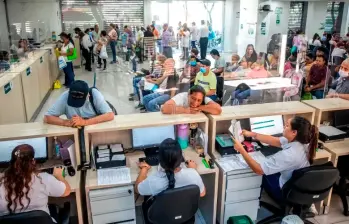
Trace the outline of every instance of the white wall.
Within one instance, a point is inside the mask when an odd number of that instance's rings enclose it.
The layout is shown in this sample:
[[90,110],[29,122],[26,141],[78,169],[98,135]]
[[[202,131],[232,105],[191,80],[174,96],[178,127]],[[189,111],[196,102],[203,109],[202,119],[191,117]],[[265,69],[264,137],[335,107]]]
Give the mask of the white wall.
[[315,2],[309,2],[308,4],[308,8],[306,26],[305,34],[308,38],[308,39],[312,38],[315,33],[318,33],[321,37],[321,35],[324,31],[320,29],[321,25],[319,24],[325,22],[325,20],[327,12],[327,7],[328,1],[317,1]]
[[2,1],[0,1],[0,48],[1,50],[5,50],[8,49],[9,45],[8,30],[6,19],[5,8],[4,2]]
[[349,3],[345,3],[344,5],[343,14],[341,30],[340,34],[342,35],[340,36],[344,36],[348,33],[349,19]]
[[[44,25],[40,26],[45,28],[47,36],[51,37],[51,32],[54,31],[58,34],[62,32],[61,19],[61,14],[58,0],[11,0],[7,2],[8,7],[9,21],[10,25],[15,24],[24,28],[27,22],[28,25],[31,21],[34,27],[38,25],[34,24],[38,22],[44,22]],[[21,36],[23,37],[27,37],[25,29],[22,29]]]
[[224,16],[225,14],[224,23],[224,29],[223,27],[224,35],[224,52],[236,52],[238,51],[237,46],[237,39],[239,31],[240,5],[240,0],[226,0],[224,11],[225,9]]
[[[287,34],[288,28],[289,11],[290,7],[290,2],[288,1],[278,2],[280,1],[274,2],[266,2],[260,5],[266,4],[270,4],[272,12],[259,12],[258,17],[257,27],[256,48],[257,52],[266,52],[267,50],[267,45],[271,39],[271,36],[276,33]],[[276,25],[276,20],[277,16],[275,12],[276,7],[281,7],[282,9],[282,14],[280,14],[280,23]],[[262,22],[266,22],[266,31],[265,35],[262,35],[261,28],[261,24]]]

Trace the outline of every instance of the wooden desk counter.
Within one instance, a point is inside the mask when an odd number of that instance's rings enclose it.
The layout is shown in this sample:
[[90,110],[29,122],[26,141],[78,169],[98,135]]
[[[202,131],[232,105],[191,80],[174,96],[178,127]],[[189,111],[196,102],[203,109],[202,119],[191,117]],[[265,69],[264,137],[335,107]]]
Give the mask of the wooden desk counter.
[[112,131],[124,130],[136,128],[161,126],[183,124],[190,123],[194,123],[207,122],[208,119],[203,113],[194,115],[188,114],[169,115],[165,115],[159,112],[153,113],[134,114],[124,115],[116,115],[113,121],[87,126],[85,129],[85,133],[92,133]]
[[208,115],[208,117],[214,121],[230,120],[235,119],[241,119],[255,117],[259,117],[277,115],[287,115],[300,114],[311,113],[315,112],[315,109],[300,102],[296,101],[289,102],[280,102],[270,103],[258,104],[254,104],[235,106],[222,107],[222,115]]
[[332,154],[332,161],[335,167],[336,166],[337,166],[338,161],[338,157],[341,156],[349,155],[349,139],[347,138],[342,141],[338,141],[329,143],[324,143],[324,149],[328,151],[328,152]]

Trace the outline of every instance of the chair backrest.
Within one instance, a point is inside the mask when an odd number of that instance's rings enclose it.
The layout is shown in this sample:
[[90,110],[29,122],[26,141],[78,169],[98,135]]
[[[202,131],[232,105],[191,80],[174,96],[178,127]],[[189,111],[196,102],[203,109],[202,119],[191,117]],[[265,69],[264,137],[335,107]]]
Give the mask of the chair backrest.
[[148,210],[148,219],[151,223],[158,224],[164,224],[162,223],[171,224],[179,224],[184,223],[189,220],[193,218],[198,209],[200,196],[200,188],[196,185],[190,185],[179,188],[168,189],[153,197],[153,201]]
[[40,210],[36,210],[34,211],[19,213],[17,213],[9,215],[1,216],[0,219],[0,223],[3,224],[38,224],[36,223],[45,224],[54,224],[54,223],[51,217],[47,212]]
[[331,161],[327,163],[308,167],[297,170],[294,171],[290,180],[286,182],[282,189],[283,198],[285,199],[287,203],[302,205],[310,205],[316,202],[324,200],[328,195],[332,187],[338,178],[339,176],[339,171],[333,165]]

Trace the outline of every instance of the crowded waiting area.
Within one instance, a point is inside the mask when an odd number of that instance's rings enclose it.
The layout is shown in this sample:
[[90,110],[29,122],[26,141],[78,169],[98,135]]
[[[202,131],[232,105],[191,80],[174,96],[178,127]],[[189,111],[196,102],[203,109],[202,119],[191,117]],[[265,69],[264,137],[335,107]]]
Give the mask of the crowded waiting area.
[[349,224],[349,0],[314,0],[302,1],[280,0],[62,0],[2,0],[0,4],[0,174],[0,224],[117,224]]

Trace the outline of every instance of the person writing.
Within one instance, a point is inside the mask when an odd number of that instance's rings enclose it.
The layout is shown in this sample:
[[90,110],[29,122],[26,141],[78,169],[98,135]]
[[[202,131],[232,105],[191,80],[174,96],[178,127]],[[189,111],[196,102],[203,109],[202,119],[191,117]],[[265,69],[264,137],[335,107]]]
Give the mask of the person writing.
[[326,82],[326,78],[327,80],[330,75],[330,71],[327,67],[327,60],[324,55],[320,55],[316,57],[316,61],[314,65],[311,68],[309,74],[306,78],[306,84],[305,89],[304,87],[305,92],[309,92],[318,99],[322,99],[324,94],[324,89]]
[[[95,88],[90,90],[87,83],[81,80],[77,80],[70,85],[70,90],[63,93],[45,115],[44,120],[46,123],[51,124],[70,127],[79,127],[110,121],[114,119],[114,114],[101,93]],[[93,106],[90,100],[90,92],[93,96]],[[60,118],[61,115],[66,115],[67,119]]]
[[204,59],[200,61],[200,71],[196,76],[195,80],[194,85],[199,85],[203,87],[205,89],[206,95],[207,96],[213,100],[216,100],[217,96],[216,95],[217,81],[216,76],[210,69],[211,63],[209,60],[205,59]]
[[139,164],[140,171],[135,184],[135,190],[141,195],[150,196],[154,196],[167,189],[177,188],[182,187],[189,185],[197,185],[200,189],[200,196],[204,197],[206,193],[206,189],[200,176],[196,169],[197,169],[197,165],[194,161],[190,160],[186,162],[186,168],[181,167],[182,158],[183,158],[181,147],[177,141],[169,138],[164,140],[159,147],[159,169],[155,174],[148,176],[148,173],[151,168],[147,163],[143,162]]
[[202,112],[207,113],[214,115],[218,115],[221,114],[222,110],[220,105],[213,101],[209,98],[205,96],[205,91],[202,87],[198,85],[194,85],[189,91],[189,93],[187,92],[180,93],[168,101],[162,106],[161,111],[164,114],[194,114]]
[[291,177],[294,170],[310,166],[312,163],[316,152],[318,137],[318,129],[303,117],[295,116],[295,117],[287,120],[283,133],[283,137],[280,138],[256,133],[243,130],[242,133],[245,137],[251,137],[258,141],[277,147],[281,147],[282,150],[269,157],[261,164],[254,160],[247,152],[239,141],[234,140],[234,147],[242,156],[250,168],[258,175],[263,175],[262,183],[262,187],[268,194],[271,197],[277,202],[282,202],[282,192],[281,190],[283,186]]
[[335,90],[335,92],[330,92],[327,96],[327,98],[334,98],[338,97],[347,100],[349,100],[349,59],[347,59],[343,61],[340,67],[339,73],[340,77],[335,81],[332,84],[331,88]]
[[46,211],[49,215],[48,202],[48,197],[65,197],[69,195],[71,191],[71,188],[69,184],[62,175],[62,168],[54,168],[53,175],[44,172],[40,174],[37,169],[35,159],[35,150],[31,145],[23,144],[14,148],[11,154],[11,158],[9,166],[1,175],[0,182],[0,216],[17,213],[39,210]]

